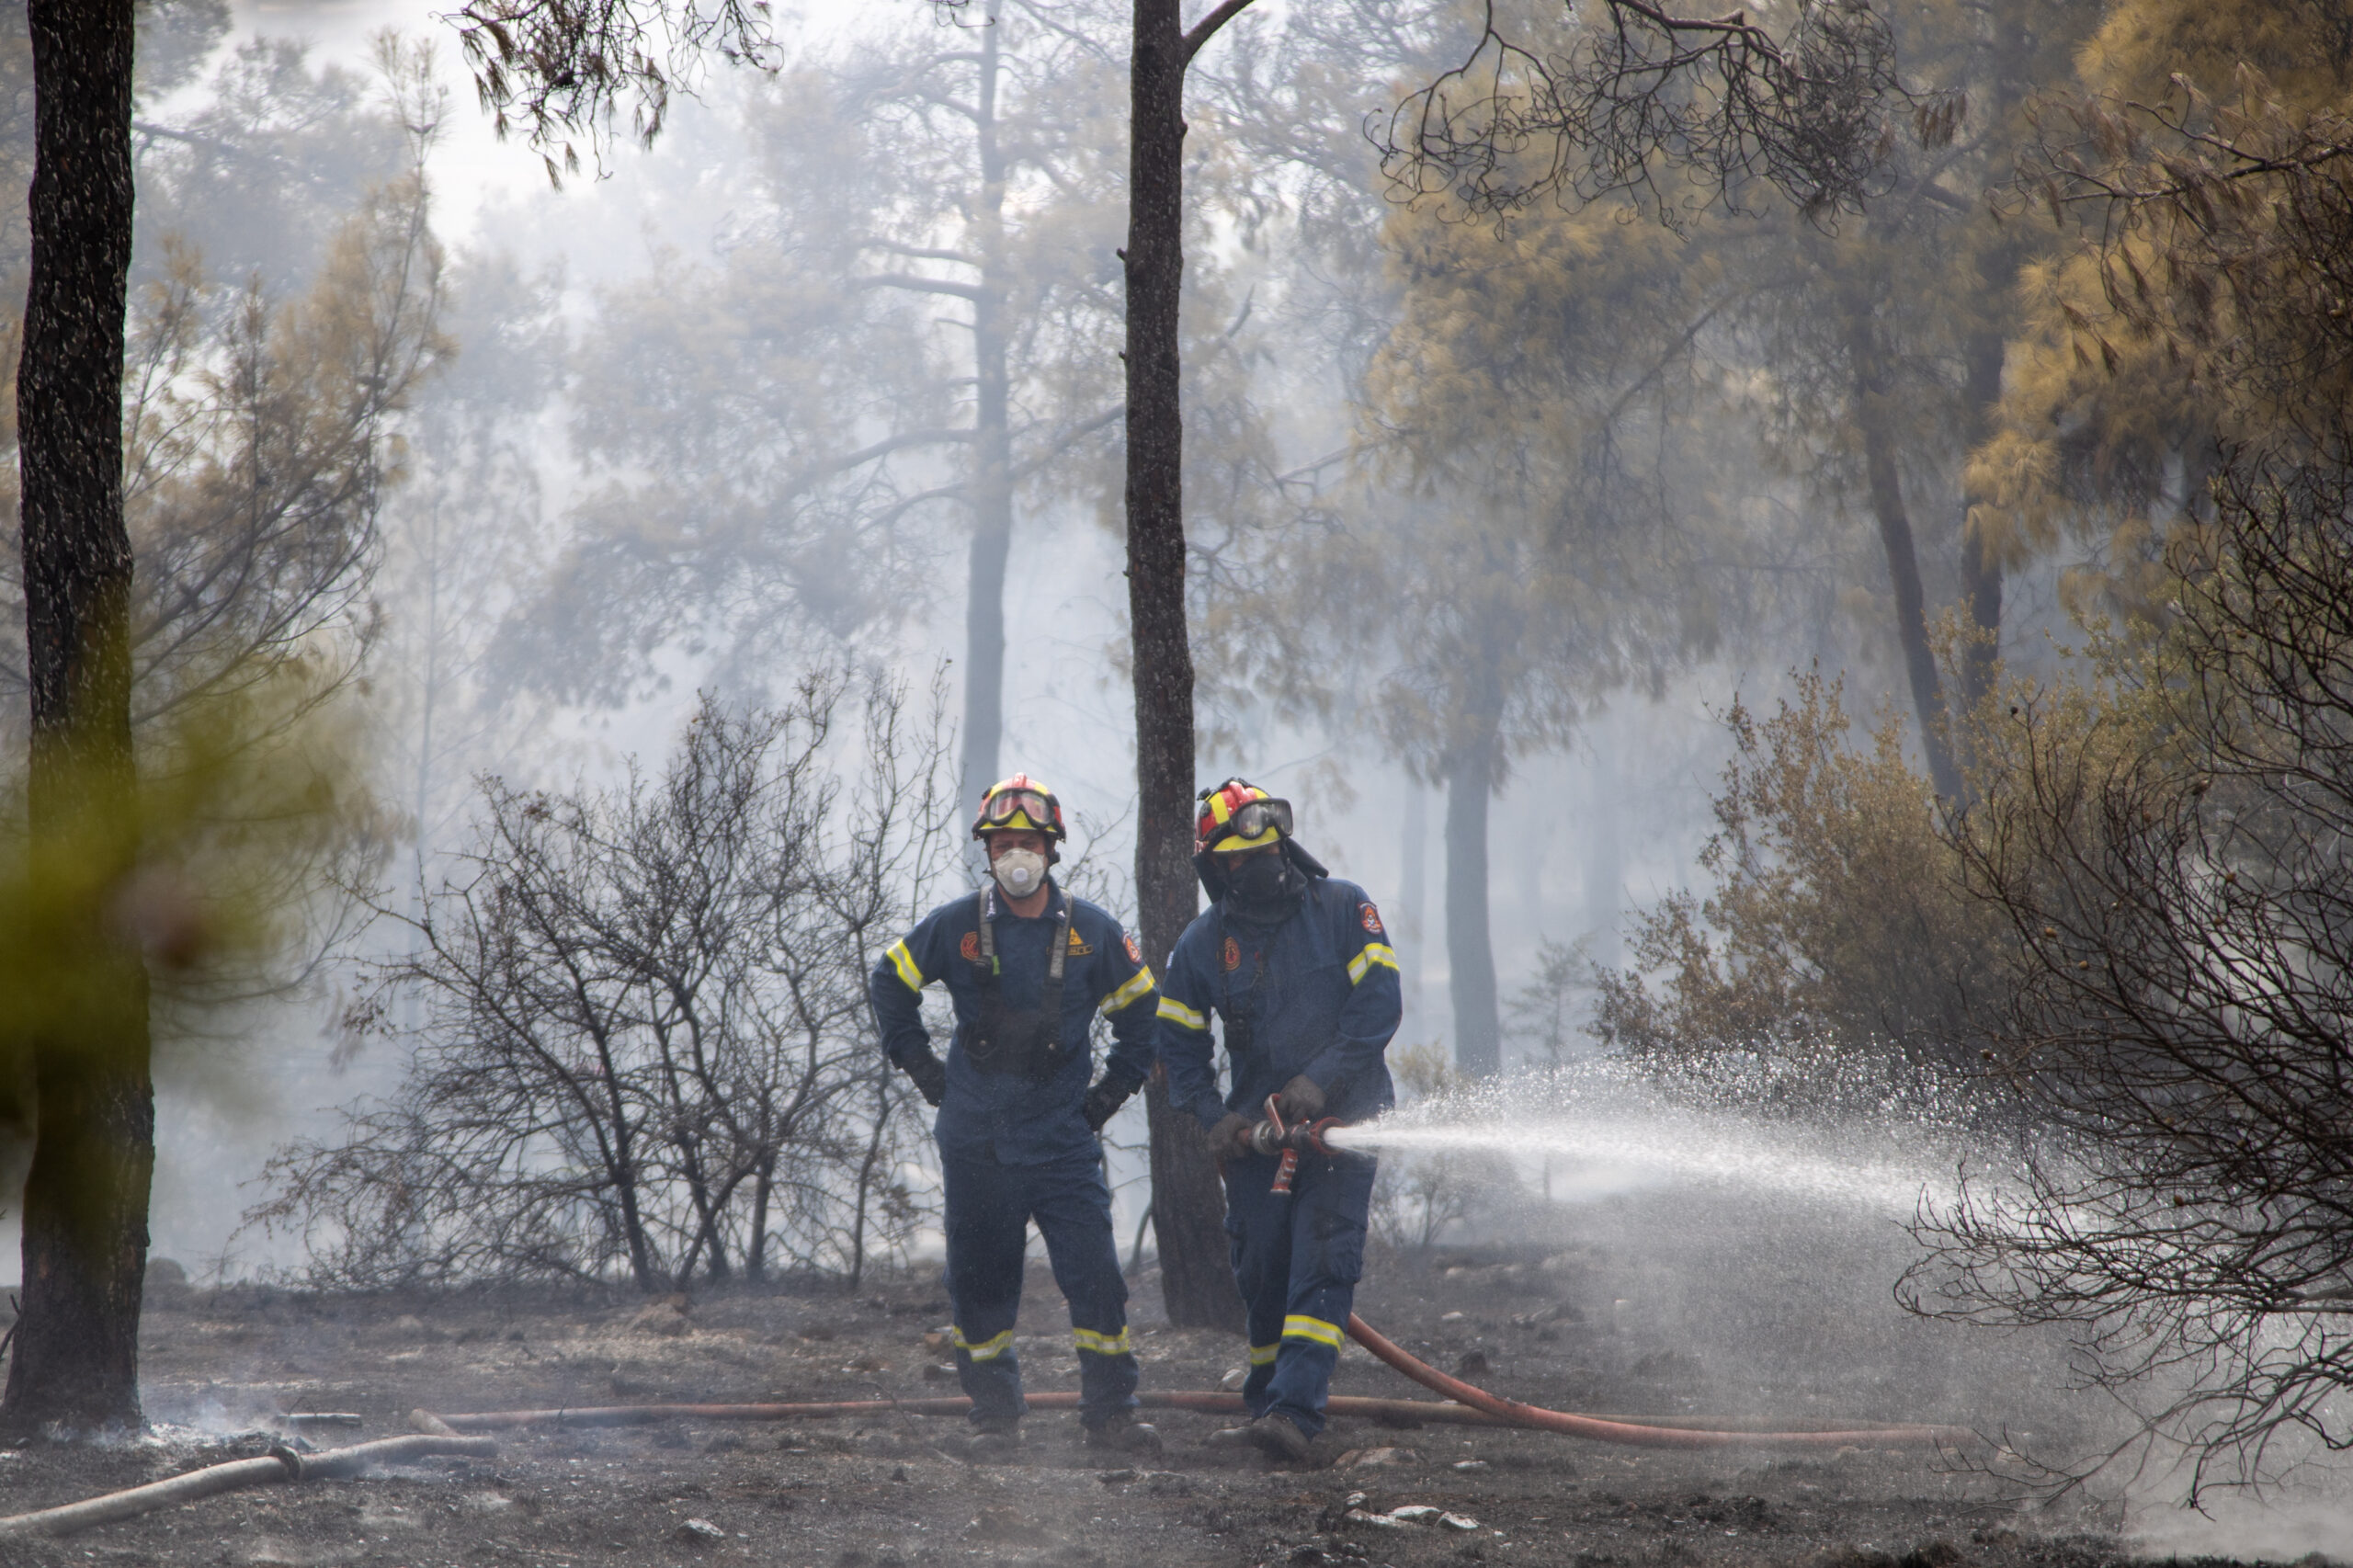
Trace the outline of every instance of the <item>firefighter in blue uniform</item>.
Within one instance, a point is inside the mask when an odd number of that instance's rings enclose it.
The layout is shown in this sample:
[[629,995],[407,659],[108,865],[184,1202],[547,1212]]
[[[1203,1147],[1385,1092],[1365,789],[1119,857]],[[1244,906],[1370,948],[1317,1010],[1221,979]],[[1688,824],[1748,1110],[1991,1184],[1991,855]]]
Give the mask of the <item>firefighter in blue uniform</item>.
[[[1161,983],[1159,1055],[1167,1071],[1172,1103],[1198,1116],[1223,1168],[1233,1267],[1246,1306],[1250,1368],[1243,1392],[1253,1419],[1212,1440],[1253,1445],[1281,1460],[1302,1460],[1322,1426],[1329,1385],[1361,1266],[1376,1161],[1367,1154],[1302,1155],[1290,1195],[1270,1192],[1279,1156],[1254,1153],[1248,1132],[1274,1095],[1286,1122],[1327,1117],[1356,1123],[1394,1104],[1384,1051],[1403,1016],[1397,961],[1374,904],[1359,886],[1333,877],[1293,839],[1290,805],[1235,778],[1202,793],[1194,860],[1212,904],[1181,934]],[[1220,1099],[1209,1031],[1212,1013],[1222,1019],[1233,1089]]]
[[[1134,942],[1108,911],[1063,892],[1049,869],[1065,835],[1060,802],[1047,788],[1019,773],[985,792],[971,832],[987,846],[991,876],[979,891],[937,908],[875,964],[869,990],[885,1052],[934,1108],[944,1180],[948,1285],[960,1381],[972,1402],[971,1443],[977,1456],[996,1456],[1017,1445],[1026,1406],[1012,1338],[1023,1284],[1027,1225],[1035,1220],[1069,1308],[1082,1375],[1082,1424],[1089,1444],[1156,1453],[1158,1434],[1135,1419],[1137,1375],[1097,1133],[1150,1072],[1154,1031],[1155,983]],[[945,1062],[935,1053],[920,1016],[920,993],[933,980],[946,984],[957,1022]],[[1098,1008],[1108,1017],[1114,1041],[1101,1079],[1091,1086],[1090,1021]]]

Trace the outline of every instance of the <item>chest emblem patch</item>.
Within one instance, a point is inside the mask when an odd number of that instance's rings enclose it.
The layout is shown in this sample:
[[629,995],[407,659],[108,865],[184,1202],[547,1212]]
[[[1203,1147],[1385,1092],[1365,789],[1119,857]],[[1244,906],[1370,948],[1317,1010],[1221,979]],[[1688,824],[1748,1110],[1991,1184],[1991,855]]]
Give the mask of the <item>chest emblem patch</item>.
[[977,932],[968,932],[963,935],[959,947],[960,955],[968,961],[977,961],[979,958],[979,937]]
[[1360,904],[1360,923],[1367,932],[1376,936],[1384,935],[1384,928],[1375,906],[1369,902]]
[[1094,951],[1093,948],[1082,938],[1078,931],[1074,928],[1068,934],[1068,952],[1074,956],[1090,956]]
[[1241,962],[1241,952],[1236,939],[1229,936],[1224,940],[1222,957],[1223,967],[1226,971],[1231,971],[1239,969]]

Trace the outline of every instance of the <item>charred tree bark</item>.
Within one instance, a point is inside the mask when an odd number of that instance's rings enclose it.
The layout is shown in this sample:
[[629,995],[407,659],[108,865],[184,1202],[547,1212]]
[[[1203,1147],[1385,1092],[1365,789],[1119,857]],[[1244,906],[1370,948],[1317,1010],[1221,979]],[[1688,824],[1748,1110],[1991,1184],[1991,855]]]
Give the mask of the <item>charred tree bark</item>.
[[1008,353],[1003,317],[1006,286],[1002,222],[1007,177],[996,123],[1002,19],[993,6],[981,32],[974,122],[982,178],[978,216],[980,274],[973,307],[976,383],[974,466],[969,492],[974,528],[970,549],[962,783],[967,805],[999,778],[1006,641],[1004,598],[1013,520]]
[[[2015,291],[2025,252],[2014,235],[1989,246],[1980,263],[1977,322],[1964,347],[1966,393],[1972,423],[1968,440],[1972,450],[1994,434],[1998,417],[2005,349],[2015,319]],[[1981,528],[1972,525],[1969,514],[1982,498],[1964,487],[1961,540],[1961,597],[1970,640],[1961,657],[1961,713],[1968,717],[1990,696],[1998,665],[2005,583],[2003,563]],[[2021,130],[2020,112],[2027,93],[2032,17],[2019,0],[1997,0],[1989,16],[1991,91],[1989,98],[1998,147],[2009,147],[2008,135]]]
[[[36,167],[29,198],[30,272],[18,381],[21,508],[32,744],[28,824],[36,840],[70,836],[128,868],[136,845],[129,622],[132,559],[122,512],[121,384],[133,201],[131,119],[134,55],[134,0],[30,0],[28,16],[36,78]],[[95,957],[74,1028],[36,1043],[37,1142],[23,1199],[23,1293],[0,1424],[16,1432],[139,1423],[137,1343],[154,1148],[146,973],[139,955],[99,928],[87,935]]]
[[[1162,964],[1199,907],[1191,850],[1195,758],[1194,676],[1186,616],[1187,549],[1183,525],[1179,330],[1182,276],[1182,83],[1191,54],[1249,0],[1224,0],[1188,34],[1182,29],[1177,0],[1134,0],[1131,47],[1130,222],[1123,259],[1127,297],[1125,511],[1139,790],[1136,865],[1139,927],[1147,952]],[[1158,1073],[1147,1088],[1154,1211],[1166,1312],[1176,1325],[1240,1328],[1244,1315],[1230,1268],[1219,1185],[1199,1127],[1171,1107]]]
[[1847,301],[1848,350],[1858,426],[1864,450],[1869,495],[1888,562],[1898,635],[1932,784],[1941,797],[1959,799],[1960,777],[1952,760],[1940,678],[1929,642],[1923,589],[1912,528],[1904,499],[1888,404],[1890,392],[1881,348],[1869,302],[1859,291]]
[[1498,702],[1478,700],[1465,719],[1468,731],[1447,761],[1446,903],[1450,993],[1455,1031],[1455,1061],[1460,1071],[1473,1077],[1493,1077],[1502,1070],[1500,1024],[1489,912],[1488,820],[1490,804],[1498,777],[1500,733]]
[[[1963,718],[1973,713],[1991,693],[1999,660],[2005,569],[1982,529],[1971,522],[1969,514],[1980,498],[1964,486],[1961,566],[1962,604],[1970,640],[1961,651],[1960,702]],[[1967,347],[1967,392],[1972,415],[1972,448],[1992,434],[2000,395],[2005,341],[2003,334],[1990,327],[1972,335]]]
[[1426,929],[1428,791],[1419,779],[1408,778],[1402,829],[1400,894],[1401,908],[1394,922],[1398,942],[1404,1015],[1418,1027],[1421,1020],[1423,969]]

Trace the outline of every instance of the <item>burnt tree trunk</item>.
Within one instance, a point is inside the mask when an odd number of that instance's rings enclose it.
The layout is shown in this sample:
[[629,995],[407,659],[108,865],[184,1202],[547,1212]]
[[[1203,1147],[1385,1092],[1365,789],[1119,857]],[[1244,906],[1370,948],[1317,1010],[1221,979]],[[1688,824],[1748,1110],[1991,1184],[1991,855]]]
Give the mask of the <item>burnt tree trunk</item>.
[[[18,381],[21,511],[32,747],[28,820],[32,836],[128,864],[136,848],[129,623],[132,560],[122,510],[121,382],[133,201],[131,120],[134,49],[134,0],[30,0],[28,16],[36,78],[36,165],[29,199],[30,271]],[[137,1343],[154,1144],[146,976],[139,955],[108,934],[91,911],[89,970],[69,981],[82,990],[72,1025],[35,1043],[36,1145],[23,1199],[23,1290],[0,1424],[17,1432],[138,1424]]]
[[995,119],[1001,72],[999,38],[1004,20],[993,6],[981,33],[974,120],[981,176],[978,219],[979,283],[972,303],[976,381],[974,463],[969,494],[974,528],[969,555],[964,741],[961,780],[968,807],[999,777],[1006,642],[1004,599],[1013,520],[1008,353],[1003,315],[1007,285],[1002,221],[1007,177]]
[[1868,300],[1858,288],[1846,302],[1847,346],[1857,421],[1864,452],[1868,492],[1888,563],[1899,641],[1933,788],[1948,801],[1960,798],[1959,772],[1953,763],[1940,678],[1929,642],[1924,594],[1912,527],[1904,499],[1889,404],[1890,392],[1882,351]]
[[[2015,322],[2015,291],[2026,252],[2012,230],[2009,237],[1986,246],[1979,263],[1977,321],[1964,346],[1967,398],[1972,424],[1968,440],[1972,450],[1991,437],[1997,426],[2006,346]],[[1961,712],[1966,721],[1991,694],[1999,661],[2005,569],[1984,529],[1971,522],[1971,512],[1982,498],[1964,488],[1961,539],[1961,597],[1970,640],[1961,657]],[[1991,120],[2005,150],[2026,131],[2021,110],[2027,95],[2031,17],[2020,0],[1998,0],[1991,16]]]
[[[1139,790],[1136,874],[1140,937],[1152,960],[1163,964],[1199,907],[1191,851],[1195,761],[1194,677],[1186,615],[1187,548],[1183,524],[1179,322],[1182,278],[1182,87],[1190,54],[1248,0],[1219,6],[1189,36],[1181,28],[1177,0],[1134,0],[1131,47],[1130,226],[1123,258],[1127,296],[1125,512]],[[1147,1087],[1154,1219],[1167,1313],[1173,1324],[1241,1329],[1244,1312],[1231,1273],[1219,1183],[1198,1125],[1170,1106],[1161,1074]]]
[[1501,1035],[1489,908],[1488,820],[1500,762],[1500,695],[1491,678],[1482,681],[1462,718],[1462,732],[1447,761],[1445,905],[1456,1065],[1472,1077],[1493,1077],[1501,1071]]
[[[2003,611],[2004,567],[1983,529],[1972,522],[1969,515],[1980,498],[1964,487],[1961,564],[1961,588],[1968,642],[1961,652],[1961,714],[1965,723],[1992,692],[2000,653],[2000,630]],[[1966,347],[1967,394],[1972,415],[1971,447],[1974,447],[1991,436],[1997,413],[2005,345],[2003,334],[1990,327],[1972,335]]]

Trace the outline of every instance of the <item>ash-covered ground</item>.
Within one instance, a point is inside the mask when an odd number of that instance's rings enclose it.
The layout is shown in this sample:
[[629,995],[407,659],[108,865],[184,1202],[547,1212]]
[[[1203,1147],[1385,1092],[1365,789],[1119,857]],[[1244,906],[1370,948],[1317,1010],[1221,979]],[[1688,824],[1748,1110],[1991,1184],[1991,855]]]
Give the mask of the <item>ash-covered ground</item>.
[[[1084,1449],[1070,1414],[1037,1412],[1017,1461],[975,1468],[947,1450],[959,1424],[934,1418],[521,1431],[505,1436],[495,1460],[434,1461],[359,1480],[285,1485],[210,1499],[57,1541],[6,1544],[8,1561],[64,1563],[500,1564],[749,1562],[847,1568],[979,1562],[1067,1568],[1143,1564],[1813,1564],[1820,1568],[1998,1568],[2120,1562],[2133,1554],[2105,1515],[2028,1508],[1993,1482],[1917,1451],[1642,1452],[1529,1432],[1336,1422],[1316,1469],[1285,1470],[1202,1446],[1219,1418],[1163,1411],[1164,1457],[1129,1464]],[[1909,1319],[1888,1298],[1904,1238],[1887,1220],[1653,1192],[1529,1215],[1505,1243],[1372,1258],[1358,1305],[1368,1320],[1438,1367],[1542,1405],[1594,1412],[1758,1415],[1955,1423],[2074,1443],[2056,1346]],[[356,1299],[252,1289],[163,1294],[147,1317],[145,1375],[155,1440],[97,1450],[39,1443],[0,1452],[0,1504],[12,1512],[66,1501],[267,1448],[264,1417],[277,1412],[357,1412],[363,1427],[309,1433],[322,1446],[404,1431],[411,1408],[447,1412],[665,1401],[816,1401],[955,1392],[926,1335],[947,1321],[944,1293],[927,1273],[819,1292],[711,1291],[677,1306],[629,1297],[535,1294]],[[1148,1388],[1214,1390],[1241,1359],[1239,1337],[1165,1327],[1149,1275],[1135,1289],[1137,1339]],[[1075,1389],[1066,1318],[1041,1262],[1033,1261],[1018,1344],[1032,1390]],[[1336,1392],[1430,1398],[1351,1346]],[[1431,1504],[1459,1518],[1394,1525],[1348,1519],[1350,1506],[1366,1515]]]

